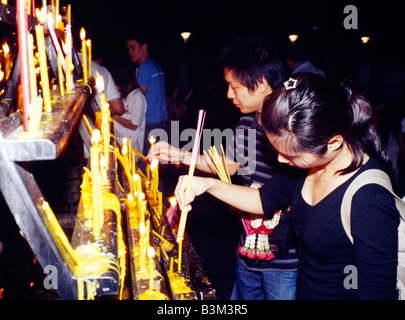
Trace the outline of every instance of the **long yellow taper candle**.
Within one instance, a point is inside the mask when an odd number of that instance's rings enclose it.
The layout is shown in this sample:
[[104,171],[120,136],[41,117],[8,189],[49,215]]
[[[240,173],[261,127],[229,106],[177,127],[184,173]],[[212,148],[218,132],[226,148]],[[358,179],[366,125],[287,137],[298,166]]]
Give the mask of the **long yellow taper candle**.
[[86,38],[86,33],[84,28],[81,28],[80,34],[80,38],[82,42],[82,64],[83,78],[83,82],[86,83],[87,83],[88,79],[88,69],[87,62],[88,64],[87,57],[87,50],[86,41],[85,36]]

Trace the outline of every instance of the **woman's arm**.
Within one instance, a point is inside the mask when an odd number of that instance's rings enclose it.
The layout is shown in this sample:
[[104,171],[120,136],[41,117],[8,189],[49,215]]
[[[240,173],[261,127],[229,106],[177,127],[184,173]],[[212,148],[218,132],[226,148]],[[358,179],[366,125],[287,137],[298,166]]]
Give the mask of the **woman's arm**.
[[136,125],[134,125],[132,121],[128,119],[124,119],[124,118],[118,115],[114,115],[113,118],[113,119],[119,123],[123,126],[127,128],[133,130],[135,130],[139,127]]
[[188,182],[188,176],[181,176],[175,189],[175,193],[180,209],[190,204],[195,198],[195,197],[207,192],[216,198],[242,211],[257,214],[263,214],[262,206],[259,191],[258,189],[237,185],[229,184],[218,179],[210,178],[205,178],[193,176],[191,182],[189,195],[185,195]]
[[[160,141],[154,145],[153,152],[153,157],[157,158],[160,161],[166,163],[182,163],[186,165],[190,165],[192,157],[192,153],[189,151],[184,153],[184,157],[182,160],[181,149],[175,147],[164,141]],[[214,170],[206,160],[204,156],[198,154],[195,168],[198,170],[209,173],[215,174]],[[231,161],[227,158],[226,160],[230,176],[234,175],[240,167],[239,163]],[[151,158],[152,154],[148,156]]]

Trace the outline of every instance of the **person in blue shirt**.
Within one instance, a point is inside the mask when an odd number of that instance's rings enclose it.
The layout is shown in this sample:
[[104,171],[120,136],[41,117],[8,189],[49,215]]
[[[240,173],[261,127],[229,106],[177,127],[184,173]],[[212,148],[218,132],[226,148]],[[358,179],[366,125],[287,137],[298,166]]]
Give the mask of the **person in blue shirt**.
[[144,144],[143,149],[146,155],[150,149],[149,134],[153,129],[166,129],[166,125],[168,118],[166,98],[165,75],[160,65],[155,61],[150,58],[147,40],[140,34],[135,34],[127,36],[127,47],[129,56],[132,61],[138,64],[135,73],[138,83],[145,96],[147,103],[146,119]]

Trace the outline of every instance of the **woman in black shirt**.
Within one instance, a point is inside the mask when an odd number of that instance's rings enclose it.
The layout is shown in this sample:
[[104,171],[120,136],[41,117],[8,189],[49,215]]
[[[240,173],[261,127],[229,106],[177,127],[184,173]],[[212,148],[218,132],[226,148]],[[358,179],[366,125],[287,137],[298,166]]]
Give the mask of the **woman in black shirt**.
[[277,151],[279,162],[304,170],[304,175],[276,175],[259,190],[224,184],[215,179],[193,177],[192,190],[186,200],[184,192],[188,177],[181,177],[176,188],[176,195],[181,207],[189,204],[195,196],[207,191],[222,200],[240,209],[257,214],[271,214],[274,208],[290,200],[293,225],[299,241],[299,266],[297,278],[297,299],[397,299],[396,278],[399,215],[392,195],[385,188],[372,184],[361,188],[353,198],[351,210],[351,230],[354,240],[352,245],[344,230],[340,215],[340,207],[344,193],[352,180],[363,171],[375,168],[385,170],[388,166],[388,160],[382,153],[378,136],[371,122],[371,107],[364,98],[319,76],[304,74],[284,82],[284,87],[272,93],[265,102],[260,119],[270,142]]

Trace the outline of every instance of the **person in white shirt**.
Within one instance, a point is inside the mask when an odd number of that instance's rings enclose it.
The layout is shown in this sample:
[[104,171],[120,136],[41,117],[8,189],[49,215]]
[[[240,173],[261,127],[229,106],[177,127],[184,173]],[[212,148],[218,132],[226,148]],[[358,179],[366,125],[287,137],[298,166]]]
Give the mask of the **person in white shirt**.
[[125,112],[121,115],[114,115],[113,117],[115,124],[115,135],[121,146],[123,143],[123,138],[131,139],[131,147],[141,153],[143,152],[143,148],[145,131],[145,116],[147,107],[147,103],[143,93],[140,88],[134,76],[134,72],[131,68],[127,70],[125,70],[118,84],[121,92],[121,98],[124,104]]

